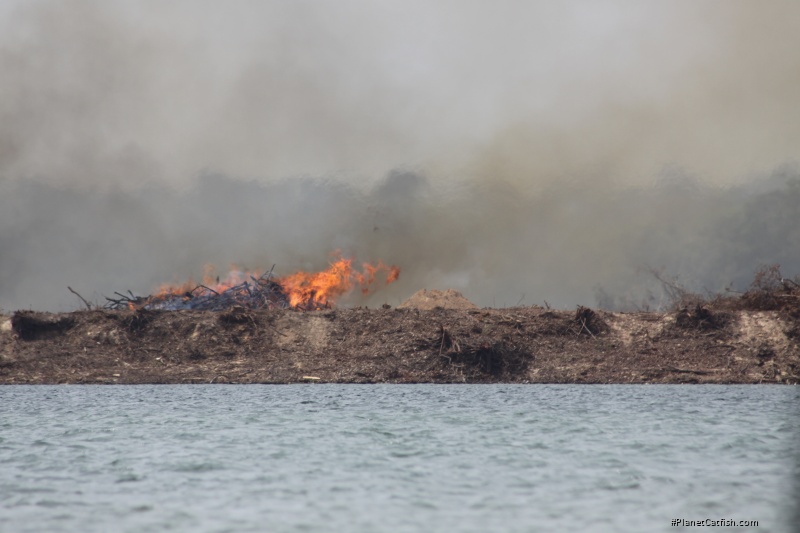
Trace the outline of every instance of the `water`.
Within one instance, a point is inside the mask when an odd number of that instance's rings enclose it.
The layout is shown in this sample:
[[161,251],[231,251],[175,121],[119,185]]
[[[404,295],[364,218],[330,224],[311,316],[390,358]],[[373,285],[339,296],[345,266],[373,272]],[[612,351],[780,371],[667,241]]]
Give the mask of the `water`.
[[769,386],[382,385],[189,386],[12,386],[0,388],[0,532],[288,531],[395,532],[680,531],[670,525],[671,518],[759,520],[759,527],[734,531],[788,531],[792,496],[791,461],[798,432],[796,413],[800,388]]

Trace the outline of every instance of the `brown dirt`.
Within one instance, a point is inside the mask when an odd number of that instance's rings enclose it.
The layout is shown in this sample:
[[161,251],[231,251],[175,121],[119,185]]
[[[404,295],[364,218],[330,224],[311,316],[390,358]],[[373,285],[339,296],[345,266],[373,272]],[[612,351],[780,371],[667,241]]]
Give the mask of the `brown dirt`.
[[472,309],[477,309],[478,307],[459,292],[453,289],[448,289],[444,291],[422,289],[414,294],[407,300],[398,306],[398,308],[406,309],[432,310],[437,308],[446,309],[459,309],[463,310]]
[[313,312],[232,310],[222,313],[206,311],[84,311],[56,314],[22,311],[0,317],[0,383],[292,383],[318,378],[323,382],[429,382],[652,383],[797,383],[800,379],[800,343],[797,318],[781,310],[718,309],[699,307],[668,314],[646,313],[610,313],[583,308],[570,312],[528,307],[502,309],[442,308],[340,309]]

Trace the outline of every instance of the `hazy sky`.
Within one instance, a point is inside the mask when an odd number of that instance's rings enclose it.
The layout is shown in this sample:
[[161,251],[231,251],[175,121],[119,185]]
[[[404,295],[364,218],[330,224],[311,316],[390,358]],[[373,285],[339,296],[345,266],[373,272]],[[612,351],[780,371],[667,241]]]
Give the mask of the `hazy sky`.
[[1,96],[0,172],[9,179],[35,176],[74,182],[138,182],[150,180],[184,183],[205,169],[255,179],[339,173],[375,178],[398,166],[422,166],[439,176],[478,174],[525,183],[599,175],[626,183],[649,183],[663,167],[679,165],[708,180],[727,184],[795,158],[800,141],[800,41],[795,28],[800,5],[790,1],[577,1],[573,2],[365,1],[49,1],[5,2],[0,41],[4,76]]
[[[329,249],[341,245],[365,258],[400,262],[406,275],[394,290],[397,298],[419,288],[459,287],[483,305],[526,292],[530,304],[545,293],[566,305],[589,303],[599,288],[617,293],[643,263],[668,266],[691,280],[712,280],[719,264],[729,265],[735,280],[774,257],[793,267],[800,259],[781,248],[792,236],[751,231],[726,236],[729,251],[710,262],[695,254],[722,246],[713,231],[697,247],[696,229],[729,227],[726,217],[749,212],[751,197],[778,177],[795,178],[800,134],[800,3],[792,1],[365,1],[341,0],[247,1],[0,0],[0,232],[0,307],[46,306],[70,282],[101,293],[115,287],[147,291],[158,278],[199,272],[203,262],[262,261],[307,268],[324,267]],[[290,200],[297,208],[269,218],[262,207],[234,202],[207,214],[192,213],[191,202],[214,203],[203,175],[266,200],[275,214]],[[692,218],[682,211],[692,197],[705,198],[696,227],[624,238],[620,227],[670,228]],[[665,182],[695,183],[697,192],[655,194]],[[243,243],[231,219],[261,223]],[[625,201],[643,202],[639,208],[621,218]],[[268,233],[259,252],[253,253],[253,241]],[[790,210],[780,223],[800,223]],[[317,185],[285,185],[308,177]],[[655,252],[668,249],[673,257],[667,262]],[[130,247],[128,258],[117,257],[119,247]],[[526,267],[535,255],[538,268],[532,272]],[[68,221],[79,211],[81,223]]]

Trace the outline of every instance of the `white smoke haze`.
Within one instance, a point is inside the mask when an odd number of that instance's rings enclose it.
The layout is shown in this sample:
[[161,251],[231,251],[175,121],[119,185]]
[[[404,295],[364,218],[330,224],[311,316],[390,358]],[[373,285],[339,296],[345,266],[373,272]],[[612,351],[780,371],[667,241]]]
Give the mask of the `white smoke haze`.
[[0,307],[60,310],[78,307],[68,285],[94,300],[126,288],[143,295],[159,284],[201,275],[204,263],[290,271],[323,268],[334,248],[365,261],[383,260],[402,267],[401,280],[364,301],[355,296],[349,303],[395,304],[420,288],[458,288],[480,305],[549,304],[559,307],[589,304],[626,309],[660,305],[658,286],[641,268],[658,268],[696,290],[720,290],[730,282],[742,289],[760,264],[780,263],[788,276],[800,273],[800,36],[794,26],[800,15],[798,2],[468,2],[251,1],[4,1],[0,11]]

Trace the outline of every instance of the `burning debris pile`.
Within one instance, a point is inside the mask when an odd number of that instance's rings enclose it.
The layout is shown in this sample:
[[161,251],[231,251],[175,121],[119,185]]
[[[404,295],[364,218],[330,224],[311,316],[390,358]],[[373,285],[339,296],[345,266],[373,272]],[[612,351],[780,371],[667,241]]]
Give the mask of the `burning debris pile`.
[[258,277],[246,275],[250,278],[238,282],[242,276],[242,272],[231,272],[226,282],[216,282],[212,288],[211,283],[202,283],[188,290],[186,284],[179,287],[164,287],[155,294],[145,297],[137,297],[130,292],[126,295],[116,292],[117,299],[106,297],[107,302],[104,308],[118,310],[125,309],[174,310],[202,310],[221,311],[236,306],[252,309],[261,309],[284,308],[289,306],[289,299],[279,284],[272,280],[272,269],[268,272]]
[[104,307],[113,310],[136,309],[159,310],[201,310],[222,311],[236,307],[251,309],[270,309],[291,308],[308,311],[325,309],[333,306],[339,297],[358,287],[364,295],[371,292],[380,272],[385,272],[385,285],[398,279],[400,270],[395,266],[386,266],[380,261],[375,265],[364,263],[361,273],[352,266],[353,259],[338,257],[325,271],[310,273],[301,271],[284,277],[273,277],[273,268],[261,274],[237,270],[231,271],[223,281],[208,271],[202,283],[189,282],[176,286],[166,285],[150,296],[138,297],[129,291],[127,295],[115,291],[116,298],[106,297],[107,302]]

